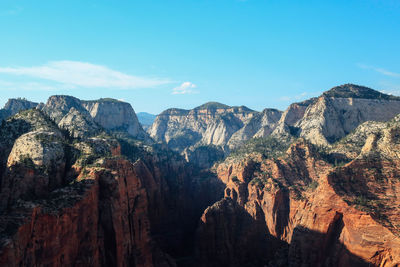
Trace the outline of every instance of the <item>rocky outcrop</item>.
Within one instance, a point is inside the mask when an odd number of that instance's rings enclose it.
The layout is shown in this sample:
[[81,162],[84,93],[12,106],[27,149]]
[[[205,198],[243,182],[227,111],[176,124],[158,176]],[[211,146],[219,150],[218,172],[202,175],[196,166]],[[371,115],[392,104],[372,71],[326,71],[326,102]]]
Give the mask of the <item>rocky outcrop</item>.
[[11,116],[16,114],[20,111],[26,110],[34,108],[38,105],[38,103],[32,102],[27,100],[23,98],[19,98],[15,99],[9,99],[5,105],[3,109],[0,109],[0,122],[5,119],[6,119]]
[[103,129],[96,123],[95,123],[91,116],[89,116],[84,112],[83,114],[73,107],[72,107],[66,115],[59,121],[58,126],[63,129],[66,129],[72,137],[77,138],[82,138],[87,137],[94,136],[100,133]]
[[129,103],[124,102],[113,99],[101,99],[93,101],[85,101],[69,96],[51,96],[42,109],[52,119],[61,126],[70,131],[72,126],[76,129],[71,133],[76,137],[80,137],[86,134],[99,133],[99,126],[109,131],[126,133],[135,138],[142,140],[150,141],[150,139],[141,126],[133,109]]
[[[216,178],[206,173],[197,173],[177,154],[159,147],[143,146],[142,143],[126,137],[118,141],[107,135],[91,137],[87,135],[78,139],[65,135],[52,120],[40,110],[27,110],[8,119],[0,130],[1,138],[2,174],[0,192],[0,265],[4,266],[27,265],[40,266],[44,265],[61,266],[176,266],[175,259],[183,258],[192,263],[194,233],[197,221],[205,207],[222,197],[223,191]],[[65,119],[63,126],[72,131],[79,130],[76,126],[76,121],[72,120],[70,125]],[[72,107],[67,115],[75,112]]]
[[112,99],[100,99],[96,101],[83,101],[82,105],[90,114],[94,121],[106,129],[114,131],[121,131],[126,132],[131,135],[139,139],[143,139],[147,138],[147,135],[142,128],[134,111],[130,104],[128,103]]
[[[46,105],[23,111],[3,121],[0,130],[0,266],[45,266],[327,266],[400,266],[400,213],[398,209],[400,202],[400,118],[396,115],[399,99],[364,87],[345,85],[336,87],[317,98],[293,104],[283,113],[273,109],[256,112],[243,107],[231,107],[213,102],[191,110],[171,109],[159,115],[150,130],[153,137],[164,144],[147,143],[131,105],[110,99],[85,101],[65,96],[52,96]],[[238,148],[224,160],[211,167],[212,163],[222,159],[231,149]]]
[[258,214],[253,217],[248,213],[243,208],[230,198],[224,198],[213,205],[207,208],[201,218],[199,227],[197,233],[197,240],[196,249],[198,266],[208,266],[212,267],[223,266],[262,266],[272,258],[276,245],[274,239],[269,235],[268,230],[265,225],[261,210],[258,210]]
[[73,108],[78,111],[82,113],[87,113],[87,112],[82,106],[81,102],[82,101],[77,98],[71,96],[59,95],[50,96],[46,103],[42,108],[42,111],[45,113],[53,120],[58,124],[62,119],[65,115],[67,115],[71,108]]
[[[158,116],[151,127],[148,131],[151,136],[155,141],[167,143],[168,147],[183,154],[188,159],[206,158],[210,156],[206,154],[200,156],[198,147],[209,146],[211,150],[217,147],[226,154],[231,150],[238,147],[251,138],[257,136],[266,136],[270,134],[275,127],[277,122],[280,118],[281,112],[274,109],[266,109],[262,112],[258,112],[251,110],[244,106],[238,107],[231,107],[218,103],[210,102],[191,110],[171,109],[165,111]],[[200,166],[211,166],[215,161],[211,161],[206,164]],[[193,163],[197,163],[194,159]]]
[[258,113],[252,117],[249,121],[245,123],[243,127],[232,135],[228,142],[228,146],[231,148],[236,148],[242,145],[246,141],[254,137],[265,137],[270,135],[275,128],[277,124],[281,117],[282,113],[281,111],[274,109],[264,109],[262,112]]
[[81,171],[76,183],[63,188],[52,193],[49,200],[38,202],[26,202],[23,208],[26,212],[26,216],[22,223],[16,228],[16,233],[7,239],[3,239],[0,260],[3,265],[11,265],[20,264],[26,266],[38,265],[69,266],[175,266],[174,261],[158,249],[151,240],[146,191],[135,171],[135,166],[124,159],[106,160],[101,168],[88,168]]
[[231,107],[218,103],[208,103],[191,110],[185,110],[173,109],[167,110],[158,115],[152,126],[148,131],[150,135],[154,140],[167,143],[169,147],[178,151],[182,151],[186,148],[198,145],[209,145],[226,146],[229,140],[234,133],[243,127],[244,123],[257,113],[245,107]]
[[[400,238],[396,224],[399,219],[398,204],[400,197],[398,193],[399,186],[397,177],[398,163],[397,148],[392,145],[397,143],[397,125],[384,130],[375,141],[367,141],[359,155],[346,165],[337,167],[329,163],[325,154],[321,155],[312,145],[304,141],[298,142],[290,147],[285,156],[275,159],[264,159],[259,156],[252,156],[241,160],[229,159],[216,170],[221,181],[226,184],[225,197],[230,198],[246,211],[244,218],[250,216],[256,221],[262,217],[265,226],[271,235],[285,243],[275,250],[276,254],[271,262],[277,267],[279,261],[285,266],[369,266],[395,266],[400,264]],[[229,237],[233,230],[222,226],[232,221],[230,213],[220,207],[218,219],[203,219],[210,211],[205,211],[199,231],[206,232],[216,229],[224,229],[224,235]],[[200,236],[199,250],[203,253],[202,263],[207,264],[207,253],[214,264],[215,253],[202,248]],[[236,230],[236,240],[246,239],[246,235]],[[217,241],[209,235],[212,244]],[[264,229],[258,235],[265,236]],[[218,220],[220,227],[214,226]],[[282,263],[286,257],[288,263]]]
[[291,135],[303,137],[318,145],[327,145],[345,136],[355,129],[360,124],[367,121],[387,121],[391,119],[400,112],[400,98],[384,94],[369,88],[350,84],[346,84],[341,86],[335,87],[315,99],[311,99],[299,104],[291,105],[284,114],[273,133],[274,136],[279,137],[283,135]]
[[38,103],[32,102],[22,98],[19,98],[15,99],[9,99],[5,105],[3,109],[6,110],[8,110],[10,112],[10,116],[17,114],[20,111],[26,110],[34,108],[38,105]]

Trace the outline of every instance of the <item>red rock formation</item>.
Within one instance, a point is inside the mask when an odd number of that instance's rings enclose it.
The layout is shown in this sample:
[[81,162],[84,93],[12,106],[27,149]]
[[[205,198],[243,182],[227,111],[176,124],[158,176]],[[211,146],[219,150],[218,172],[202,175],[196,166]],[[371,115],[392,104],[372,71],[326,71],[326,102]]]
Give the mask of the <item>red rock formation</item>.
[[[396,162],[376,159],[368,161],[357,159],[344,167],[336,168],[324,162],[314,148],[303,141],[290,146],[285,157],[273,160],[246,159],[240,162],[231,161],[220,165],[217,169],[218,176],[226,185],[225,196],[233,199],[241,206],[256,220],[263,214],[263,220],[271,235],[289,244],[288,259],[290,264],[294,266],[305,264],[312,266],[354,266],[371,264],[377,266],[395,266],[400,264],[400,239],[396,228],[393,224],[398,221],[399,215],[398,204],[399,196],[398,167]],[[388,208],[375,212],[363,209],[353,201],[358,197],[351,194],[372,194],[376,201],[370,203],[384,203]],[[216,229],[216,221],[210,215],[210,211],[206,210],[202,218],[202,229]],[[230,221],[231,217],[221,207],[218,221]],[[379,177],[385,177],[385,185],[377,184]],[[378,219],[379,215],[386,215],[388,222]],[[212,252],[209,257],[216,256]]]
[[198,264],[200,266],[233,266],[262,266],[267,260],[271,258],[276,244],[269,235],[262,216],[258,216],[258,211],[253,218],[248,214],[245,209],[229,198],[224,198],[205,210],[204,214],[201,218],[199,227],[197,233],[197,242],[196,249]]
[[[161,264],[165,266],[174,266],[174,262],[159,250],[152,240],[150,234],[150,224],[147,209],[148,205],[146,192],[141,180],[136,173],[136,166],[123,159],[108,160],[100,167],[86,168],[82,170],[76,184],[61,189],[53,194],[59,194],[58,198],[43,202],[29,204],[33,207],[27,207],[29,203],[27,202],[24,209],[29,211],[22,224],[18,226],[15,233],[3,240],[0,255],[0,265],[17,265],[30,266],[35,265],[58,266],[151,266]],[[2,220],[12,223],[11,218],[2,218]],[[64,207],[66,203],[70,203],[68,207]]]

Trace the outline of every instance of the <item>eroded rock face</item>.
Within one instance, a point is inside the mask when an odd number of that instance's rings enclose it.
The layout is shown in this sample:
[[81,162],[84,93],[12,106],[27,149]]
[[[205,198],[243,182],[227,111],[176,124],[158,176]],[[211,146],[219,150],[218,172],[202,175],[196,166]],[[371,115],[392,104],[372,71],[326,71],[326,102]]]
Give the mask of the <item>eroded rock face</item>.
[[0,123],[4,120],[13,115],[17,114],[19,111],[31,109],[37,107],[38,103],[32,102],[22,98],[18,98],[16,99],[9,99],[5,105],[3,109],[0,109]]
[[211,102],[191,110],[169,109],[158,115],[152,126],[148,130],[149,134],[155,141],[167,143],[168,147],[183,154],[188,160],[193,159],[192,163],[196,164],[196,158],[201,160],[201,167],[210,166],[216,161],[211,161],[207,163],[203,164],[203,159],[208,158],[212,158],[209,153],[205,153],[200,156],[201,148],[209,146],[209,150],[218,150],[223,151],[225,155],[231,150],[238,147],[251,138],[256,136],[261,137],[269,135],[275,127],[277,122],[280,118],[281,112],[274,109],[266,109],[262,112],[258,112],[251,110],[244,106],[238,107],[230,107],[219,103]]
[[149,131],[150,136],[157,141],[161,141],[166,143],[173,149],[181,151],[188,147],[199,145],[210,145],[225,146],[233,134],[243,127],[244,123],[257,113],[245,107],[230,107],[217,103],[208,103],[204,105],[191,110],[170,109],[165,111],[158,116]]
[[[217,170],[218,176],[226,185],[225,196],[234,201],[256,220],[261,215],[270,234],[288,245],[287,251],[273,260],[289,259],[286,266],[367,266],[371,264],[375,266],[395,266],[400,264],[400,237],[395,225],[399,218],[398,203],[400,199],[398,193],[400,186],[397,179],[398,161],[397,148],[392,145],[397,143],[397,125],[384,130],[374,142],[367,142],[359,155],[346,165],[336,167],[325,161],[312,145],[304,141],[291,146],[284,157],[277,159],[265,159],[254,157],[238,161],[232,160],[220,165]],[[231,220],[229,214],[221,211],[218,221],[226,223]],[[205,223],[200,227],[214,229],[215,220],[201,220]],[[207,263],[206,256],[203,256],[203,262]],[[214,254],[209,252],[212,259]]]
[[[204,208],[222,197],[222,188],[212,183],[219,180],[208,179],[207,173],[195,173],[180,156],[173,152],[151,147],[137,147],[142,143],[131,139],[117,140],[105,135],[75,139],[67,136],[41,110],[30,110],[18,114],[8,120],[0,130],[2,153],[2,183],[0,189],[0,265],[9,266],[21,265],[26,266],[167,266],[177,266],[171,255],[176,258],[186,257],[192,262],[194,230]],[[73,132],[80,131],[79,124],[66,122],[62,125]],[[73,107],[68,114],[75,112]]]
[[265,137],[270,135],[275,128],[277,124],[281,117],[282,113],[281,111],[273,109],[266,109],[259,113],[258,113],[251,118],[242,128],[234,133],[231,137],[228,142],[228,146],[231,148],[235,148],[240,146],[246,141],[254,137]]
[[153,244],[150,234],[150,227],[146,191],[135,171],[135,167],[128,160],[107,160],[102,167],[82,170],[77,183],[53,192],[58,195],[45,203],[36,203],[24,208],[29,214],[10,239],[4,240],[0,256],[0,263],[5,264],[21,264],[25,266],[40,265],[63,266],[158,266],[164,264],[164,266],[175,266],[174,261],[162,252]]
[[146,135],[140,124],[134,111],[130,104],[123,102],[115,100],[103,100],[105,99],[97,101],[84,101],[82,104],[85,109],[89,112],[94,121],[106,129],[120,131],[125,131],[131,135],[142,139],[146,137]]
[[102,131],[101,127],[97,125],[94,121],[91,116],[88,116],[88,114],[84,113],[83,114],[73,107],[72,107],[66,115],[59,121],[58,125],[60,128],[68,130],[70,135],[75,138],[83,138],[93,136],[100,133]]
[[301,129],[300,136],[307,138],[317,144],[321,144],[325,145],[329,143],[337,140],[343,137],[349,133],[362,123],[366,121],[385,121],[389,120],[400,113],[400,100],[373,99],[351,98],[331,98],[321,97],[314,105],[307,110],[303,119],[296,125]]
[[263,220],[263,216],[259,213],[253,217],[245,211],[243,207],[239,205],[230,198],[224,198],[213,205],[207,208],[201,218],[199,227],[197,233],[197,240],[196,249],[198,266],[262,266],[270,260],[275,247],[274,240],[270,236]]
[[[230,107],[216,103],[209,103],[193,110],[170,110],[153,123],[154,136],[183,154],[189,162],[198,161],[197,167],[187,163],[180,155],[160,144],[154,145],[137,140],[140,133],[131,107],[114,100],[84,101],[71,97],[52,96],[42,110],[38,109],[23,111],[5,121],[0,129],[0,265],[9,266],[177,266],[400,266],[399,202],[400,198],[400,116],[382,123],[397,112],[398,99],[364,87],[347,85],[334,88],[318,98],[291,105],[284,113],[271,109],[258,113],[243,107]],[[222,157],[232,147],[239,146],[248,138],[270,136],[275,136],[278,140],[258,144],[272,146],[262,152],[242,150],[209,169],[216,158]],[[104,128],[130,133],[130,137],[117,138],[103,132]],[[302,137],[290,145],[280,146],[281,141],[293,142],[296,137]],[[337,142],[331,142],[343,136],[347,137]]]
[[369,88],[350,84],[346,84],[341,86],[335,87],[318,97],[299,103],[291,105],[284,113],[272,135],[278,138],[287,135],[292,135],[305,138],[315,144],[320,145],[328,145],[347,135],[359,125],[367,121],[387,121],[391,119],[400,112],[400,98],[384,94]]
[[[144,181],[154,179],[151,174],[142,173],[143,164],[131,162],[121,157],[121,148],[117,141],[109,138],[89,138],[71,143],[48,117],[39,110],[30,110],[18,114],[8,120],[1,129],[3,154],[9,156],[2,158],[2,183],[0,189],[0,265],[5,266],[139,266],[175,266],[174,260],[160,249],[151,236],[148,195]],[[70,166],[74,159],[76,164]]]
[[17,114],[19,111],[31,109],[35,108],[38,104],[39,103],[32,102],[25,99],[19,98],[15,99],[9,99],[5,105],[3,109],[8,111],[10,112],[10,116]]
[[85,110],[82,106],[81,102],[82,101],[77,98],[70,96],[68,96],[60,95],[50,96],[46,103],[42,108],[42,111],[45,113],[53,120],[57,123],[59,123],[62,119],[70,110],[72,108],[84,114]]
[[147,134],[142,128],[133,109],[129,103],[127,103],[112,99],[101,99],[93,101],[85,101],[69,96],[51,96],[42,109],[49,116],[59,125],[66,129],[73,127],[76,131],[71,134],[75,137],[80,137],[86,134],[99,133],[99,126],[107,130],[127,133],[135,138],[148,141],[150,140]]
[[64,153],[63,138],[59,132],[52,132],[34,131],[22,135],[16,140],[7,161],[7,169],[2,178],[0,199],[3,207],[20,199],[26,199],[33,196],[44,197],[53,190],[61,186],[63,182],[66,161]]

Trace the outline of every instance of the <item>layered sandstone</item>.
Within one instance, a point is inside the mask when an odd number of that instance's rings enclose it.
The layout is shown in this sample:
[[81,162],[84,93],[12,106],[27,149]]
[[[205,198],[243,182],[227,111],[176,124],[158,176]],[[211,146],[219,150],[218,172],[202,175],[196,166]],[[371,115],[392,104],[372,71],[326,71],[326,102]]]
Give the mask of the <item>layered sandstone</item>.
[[272,135],[279,138],[283,135],[291,135],[303,137],[318,145],[327,145],[347,135],[359,125],[367,121],[387,121],[391,119],[400,112],[400,98],[395,96],[387,95],[366,87],[349,84],[335,87],[316,98],[292,105],[286,110]]
[[[241,159],[231,159],[217,167],[218,178],[226,184],[225,196],[231,199],[246,211],[246,215],[236,212],[236,216],[250,216],[256,221],[262,221],[269,234],[287,244],[276,250],[280,255],[265,260],[263,264],[272,264],[277,267],[279,262],[284,266],[367,266],[371,264],[375,266],[395,266],[400,264],[400,240],[397,223],[399,218],[398,203],[400,199],[399,192],[400,185],[397,178],[398,163],[397,148],[387,145],[397,139],[396,126],[385,130],[375,142],[367,142],[360,155],[346,165],[336,167],[332,165],[308,142],[302,141],[291,146],[283,157],[275,159],[264,159],[256,155]],[[231,212],[222,207],[214,206],[212,211],[207,209],[202,217],[200,231],[207,233],[221,228],[229,236],[232,230],[216,224],[216,220],[227,223],[233,218]],[[199,249],[203,264],[207,264],[207,252],[213,265],[215,256],[212,252],[208,252],[199,243]],[[247,235],[237,231],[237,240]],[[242,246],[241,250],[251,249],[251,246]],[[265,236],[265,229],[258,234]],[[217,211],[219,219],[214,218]],[[284,262],[285,257],[288,261]]]
[[61,126],[69,130],[67,126],[76,123],[75,127],[77,132],[71,134],[78,136],[83,135],[87,131],[95,133],[99,131],[99,126],[107,130],[117,132],[124,132],[135,138],[148,141],[150,140],[147,134],[142,128],[132,107],[129,103],[124,102],[113,99],[101,99],[93,101],[85,101],[69,96],[56,95],[50,97],[42,109],[52,119]]

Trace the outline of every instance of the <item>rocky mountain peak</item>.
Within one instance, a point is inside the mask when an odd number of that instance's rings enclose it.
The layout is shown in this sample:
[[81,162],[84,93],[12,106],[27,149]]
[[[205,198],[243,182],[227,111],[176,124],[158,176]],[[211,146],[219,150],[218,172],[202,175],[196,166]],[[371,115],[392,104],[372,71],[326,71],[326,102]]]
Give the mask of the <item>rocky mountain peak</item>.
[[27,100],[23,98],[17,98],[15,99],[9,99],[6,104],[5,103],[4,109],[10,111],[11,115],[13,115],[17,113],[22,110],[25,110],[35,108],[38,104],[39,103],[32,102]]
[[[129,103],[110,98],[103,98],[96,100],[85,101],[71,96],[61,95],[50,96],[47,102],[43,107],[42,110],[61,127],[66,129],[78,137],[89,133],[99,133],[99,128],[96,124],[108,130],[128,133],[129,135],[142,140],[149,140],[148,136],[142,128],[132,107]],[[75,120],[75,124],[71,123]]]
[[81,105],[81,101],[77,98],[71,96],[63,95],[53,95],[55,96],[50,96],[47,102],[43,107],[42,110],[53,119],[56,123],[60,122],[63,117],[69,112],[72,107],[80,111],[83,111],[83,107]]
[[230,107],[230,106],[217,102],[208,102],[195,108],[193,109],[196,110],[202,110],[206,109],[210,110],[223,109],[229,109]]
[[352,98],[373,99],[397,100],[400,100],[400,97],[385,94],[370,88],[353,84],[346,84],[338,86],[337,86],[323,93],[323,96],[329,97],[342,98]]
[[128,103],[113,99],[109,98],[102,98],[102,99],[90,101],[82,101],[82,105],[90,114],[94,121],[106,129],[117,131],[123,131],[128,133],[133,136],[143,139],[147,137],[147,135],[142,128],[134,111],[131,105]]

